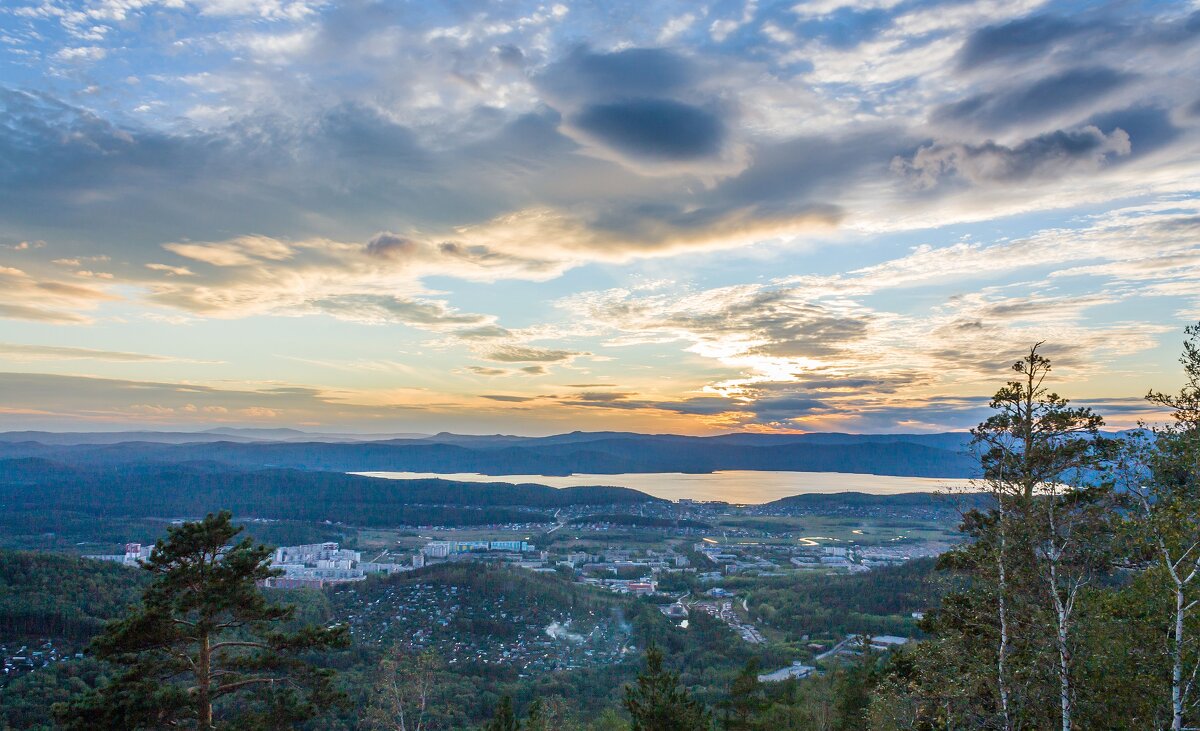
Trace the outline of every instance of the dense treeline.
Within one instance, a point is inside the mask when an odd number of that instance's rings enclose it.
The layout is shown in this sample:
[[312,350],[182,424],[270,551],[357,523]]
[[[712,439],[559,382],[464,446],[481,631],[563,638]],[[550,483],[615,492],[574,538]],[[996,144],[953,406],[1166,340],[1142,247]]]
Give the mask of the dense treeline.
[[573,524],[604,523],[619,525],[651,527],[712,529],[712,525],[708,523],[691,519],[681,519],[653,516],[648,516],[628,514],[604,513],[578,517],[570,521]]
[[836,575],[801,574],[768,581],[729,580],[724,584],[727,589],[745,591],[753,618],[767,626],[783,630],[792,635],[811,634],[827,634],[842,635],[853,632],[910,635],[916,630],[916,620],[911,618],[911,613],[924,611],[935,605],[945,586],[945,579],[936,575],[933,559],[919,559],[904,564],[860,574]]
[[838,492],[834,493],[808,493],[783,498],[763,504],[760,509],[764,512],[808,511],[826,511],[836,508],[852,508],[879,507],[891,509],[914,508],[941,509],[964,509],[985,507],[990,500],[990,496],[983,494],[948,495],[940,493],[915,492],[886,495],[877,495],[858,492]]
[[123,566],[52,554],[0,551],[0,638],[31,637],[61,638],[79,644],[87,641],[101,629],[105,621],[118,616],[136,601],[141,589],[142,578],[138,572]]
[[217,509],[235,510],[239,516],[308,521],[332,521],[364,526],[397,525],[470,525],[550,521],[543,510],[572,505],[654,502],[658,499],[621,487],[578,487],[558,489],[536,484],[472,483],[438,480],[390,480],[342,474],[273,469],[247,472],[210,464],[161,465],[133,464],[116,467],[85,469],[35,458],[0,461],[0,506],[10,513],[56,511],[104,518],[200,516]]

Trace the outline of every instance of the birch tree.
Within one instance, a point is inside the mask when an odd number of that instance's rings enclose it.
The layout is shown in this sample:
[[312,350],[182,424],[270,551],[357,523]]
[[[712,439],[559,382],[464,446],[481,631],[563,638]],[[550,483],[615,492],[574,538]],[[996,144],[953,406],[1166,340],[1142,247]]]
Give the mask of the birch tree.
[[437,689],[437,673],[441,666],[440,659],[432,652],[427,651],[415,656],[406,655],[399,647],[394,647],[380,662],[375,683],[372,690],[372,699],[364,714],[362,725],[363,731],[429,731],[435,727],[432,719]]
[[1196,684],[1200,666],[1200,655],[1191,628],[1200,612],[1200,325],[1187,328],[1183,354],[1180,360],[1184,368],[1185,384],[1176,395],[1152,391],[1146,396],[1150,402],[1169,411],[1173,417],[1172,424],[1132,436],[1127,442],[1119,470],[1119,478],[1139,509],[1138,529],[1155,559],[1150,571],[1162,578],[1157,583],[1167,595],[1171,613],[1166,652],[1170,667],[1170,717],[1173,731],[1194,727],[1194,710],[1198,702]]
[[1016,728],[1009,665],[1013,624],[1013,572],[1044,569],[1054,610],[1062,731],[1072,731],[1070,633],[1078,593],[1086,583],[1090,568],[1063,576],[1069,563],[1075,570],[1091,566],[1075,526],[1078,518],[1095,518],[1094,511],[1061,510],[1084,507],[1077,495],[1067,495],[1062,489],[1069,476],[1084,474],[1097,463],[1101,417],[1087,408],[1077,408],[1044,385],[1051,372],[1051,361],[1039,352],[1040,342],[1011,367],[1015,376],[993,396],[990,405],[994,413],[972,431],[973,446],[980,459],[985,488],[995,500],[994,514],[989,522],[996,566],[996,609],[999,634],[995,677],[1004,729]]

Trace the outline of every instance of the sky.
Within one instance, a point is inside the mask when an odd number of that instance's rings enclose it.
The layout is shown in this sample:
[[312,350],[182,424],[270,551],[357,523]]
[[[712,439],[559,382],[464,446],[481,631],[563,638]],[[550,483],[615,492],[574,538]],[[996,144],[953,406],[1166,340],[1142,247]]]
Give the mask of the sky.
[[362,432],[551,433],[608,429],[696,434],[742,431],[916,432],[967,428],[980,420],[1013,361],[1037,341],[1054,362],[1053,388],[1122,426],[1153,416],[1142,400],[1148,388],[1177,389],[1182,328],[1200,318],[1200,3],[1010,0],[833,0],[702,2],[327,2],[316,0],[11,0],[0,5],[0,430],[200,429],[226,425]]

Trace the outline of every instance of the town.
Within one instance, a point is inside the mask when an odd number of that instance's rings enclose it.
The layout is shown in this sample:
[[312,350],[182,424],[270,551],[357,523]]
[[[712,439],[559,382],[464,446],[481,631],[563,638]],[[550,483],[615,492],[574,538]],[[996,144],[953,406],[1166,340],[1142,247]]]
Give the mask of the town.
[[[914,532],[913,519],[935,520],[944,516],[904,516],[908,529],[870,516],[841,516],[840,523],[807,524],[810,516],[768,516],[719,503],[684,502],[637,506],[578,506],[556,512],[554,524],[504,524],[472,529],[432,526],[348,534],[352,548],[337,541],[278,546],[270,557],[277,575],[259,583],[275,590],[327,590],[337,613],[359,643],[414,651],[433,650],[449,665],[503,666],[525,675],[610,664],[637,650],[620,604],[606,603],[602,596],[642,598],[683,632],[701,615],[726,626],[740,642],[758,647],[785,636],[763,624],[748,600],[760,582],[783,581],[792,576],[861,574],[942,553],[952,547],[951,537],[923,524]],[[860,654],[865,642],[874,650],[888,650],[907,638],[889,635],[820,635],[812,631],[800,637],[806,652],[791,666],[762,674],[763,681],[805,677],[819,663]],[[534,579],[541,574],[585,592],[570,601],[521,600],[503,592],[481,602],[474,577],[492,570],[515,571]],[[147,559],[154,547],[131,541],[122,553],[86,557],[134,567]]]

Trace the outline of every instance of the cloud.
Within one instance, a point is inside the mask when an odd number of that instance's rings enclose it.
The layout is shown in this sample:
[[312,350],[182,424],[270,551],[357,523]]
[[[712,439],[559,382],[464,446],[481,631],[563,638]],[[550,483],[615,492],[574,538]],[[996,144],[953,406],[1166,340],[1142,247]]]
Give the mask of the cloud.
[[109,291],[107,285],[97,286],[82,285],[50,278],[42,279],[16,268],[0,266],[0,317],[56,324],[85,324],[91,319],[82,313],[94,310],[104,302],[118,300],[119,296]]
[[420,245],[412,240],[387,232],[383,232],[375,236],[366,244],[365,248],[367,255],[388,259],[394,259],[414,256],[420,250]]
[[[680,343],[687,352],[724,366],[726,377],[715,376],[701,389],[711,395],[685,398],[647,399],[629,391],[589,392],[563,400],[573,405],[628,410],[651,409],[713,417],[709,423],[730,426],[753,424],[793,428],[845,428],[847,423],[882,426],[887,418],[903,418],[920,427],[968,425],[980,406],[974,402],[919,419],[921,399],[940,397],[947,388],[987,390],[1004,377],[1004,365],[1018,359],[1030,343],[1045,340],[1044,351],[1068,378],[1085,379],[1101,373],[1118,359],[1149,352],[1171,327],[1156,321],[1097,321],[1093,314],[1136,297],[1195,295],[1197,246],[1193,235],[1200,222],[1194,203],[1176,203],[1130,208],[1092,218],[1091,225],[1073,229],[1050,229],[1028,238],[983,244],[919,247],[907,256],[839,275],[784,278],[768,283],[694,290],[667,285],[665,291],[616,289],[569,296],[559,304],[590,329],[611,333],[605,344],[612,348]],[[930,307],[907,312],[865,303],[890,301],[882,293],[916,286],[957,288]],[[1048,279],[1022,283],[1018,289],[972,285],[969,280],[1037,268],[1050,272]],[[1093,292],[1057,293],[1055,281],[1067,277],[1103,277]],[[1069,265],[1105,258],[1106,264]],[[907,403],[890,411],[880,404]]]
[[0,317],[56,324],[83,324],[91,321],[87,317],[68,312],[50,310],[42,308],[8,303],[0,303]]
[[731,418],[743,420],[750,407],[749,402],[720,397],[694,397],[675,400],[636,398],[638,394],[631,392],[586,392],[559,399],[561,405],[579,408],[608,409],[622,411],[635,411],[648,410],[695,416],[737,415]]
[[544,93],[563,100],[589,100],[599,98],[653,98],[684,91],[699,80],[698,71],[691,61],[670,50],[662,48],[628,48],[608,53],[597,52],[586,46],[577,46],[558,61],[550,65],[535,77],[535,82]]
[[565,299],[563,306],[587,319],[631,333],[631,339],[617,341],[620,345],[649,341],[685,340],[692,343],[689,349],[697,353],[718,357],[725,355],[810,358],[829,355],[864,337],[871,322],[870,310],[837,304],[811,301],[803,289],[775,288],[750,285],[721,288],[692,293],[672,293],[640,297],[625,289],[585,294]]
[[511,331],[496,325],[484,325],[482,326],[454,331],[453,335],[457,338],[465,340],[488,340],[500,338],[506,338],[512,335]]
[[143,362],[175,362],[180,361],[199,362],[160,355],[86,348],[70,346],[56,346],[10,343],[0,343],[0,357],[18,361],[37,360],[64,360],[83,359],[105,361],[134,363]]
[[488,318],[482,315],[456,312],[442,302],[417,300],[381,295],[345,295],[326,299],[310,300],[307,304],[314,309],[341,319],[371,323],[395,322],[414,326],[438,329],[486,322]]
[[898,157],[893,160],[892,170],[911,180],[921,188],[932,188],[947,179],[957,178],[975,184],[1011,183],[1036,178],[1058,178],[1069,173],[1102,168],[1116,158],[1130,155],[1131,148],[1129,134],[1118,128],[1106,135],[1095,127],[1090,126],[1077,130],[1067,131],[1061,130],[1029,139],[1010,147],[990,141],[978,145],[966,144],[936,144],[922,147],[909,160]]
[[650,99],[637,99],[628,101],[585,106],[574,119],[574,124],[586,133],[624,153],[657,159],[686,161],[718,154],[726,135],[723,123],[717,115],[694,106],[670,100]]
[[987,64],[1035,59],[1043,56],[1047,50],[1059,41],[1100,29],[1095,23],[1080,23],[1064,18],[1051,15],[1034,15],[984,27],[971,34],[960,50],[958,56],[959,67],[968,70]]
[[[233,389],[194,384],[88,377],[39,373],[0,373],[0,385],[11,398],[6,397],[6,406],[16,408],[38,408],[87,421],[106,421],[126,423],[133,418],[171,423],[228,419],[238,421],[275,420],[281,416],[296,418],[328,410],[336,400],[316,389],[281,389],[277,387]],[[354,411],[357,407],[341,405],[337,407]]]
[[233,267],[253,265],[265,260],[280,261],[293,257],[293,249],[280,241],[261,236],[238,238],[216,243],[171,243],[163,244],[163,248],[183,257],[218,267]]
[[1040,79],[1030,84],[998,92],[987,92],[934,110],[933,117],[936,122],[966,124],[987,130],[1000,129],[1015,123],[1026,125],[1063,112],[1094,104],[1110,93],[1136,80],[1136,76],[1105,67],[1084,67],[1068,69]]
[[741,166],[731,155],[727,122],[732,118],[730,106],[721,103],[718,95],[707,89],[708,74],[692,60],[662,48],[628,48],[606,53],[597,52],[587,47],[577,47],[533,79],[538,89],[567,120],[562,130],[586,145],[591,153],[616,160],[641,172],[671,172],[673,165],[705,162],[700,166],[687,169],[725,171]]
[[169,265],[158,263],[147,263],[146,268],[164,273],[171,276],[193,276],[196,274],[186,267]]
[[505,369],[476,366],[467,366],[466,370],[477,375],[490,377],[508,375],[509,371]]
[[[709,7],[494,4],[447,16],[413,4],[200,0],[183,4],[152,1],[18,6],[8,30],[22,90],[0,87],[0,315],[46,327],[101,322],[115,332],[153,318],[321,317],[419,329],[401,346],[444,359],[444,378],[535,378],[569,363],[590,381],[621,380],[625,398],[588,401],[596,419],[669,419],[685,414],[706,425],[835,425],[839,408],[869,424],[916,417],[899,392],[917,388],[922,399],[979,388],[1002,341],[1046,336],[1069,344],[1056,355],[1076,375],[1121,355],[1146,367],[1159,328],[1196,309],[1194,189],[1200,166],[1195,89],[1200,14],[1185,6],[1098,5],[1064,13],[1037,0],[936,3],[824,0],[772,6],[749,2]],[[924,423],[941,423],[976,406],[946,401]],[[930,365],[898,364],[915,342],[929,347]],[[561,310],[539,306],[565,292],[581,292]],[[496,354],[501,368],[458,364]],[[346,362],[384,362],[387,356],[355,353]]]
[[568,361],[582,353],[572,351],[516,345],[505,345],[486,350],[482,355],[485,359],[505,363],[535,362],[542,363],[551,363]]

